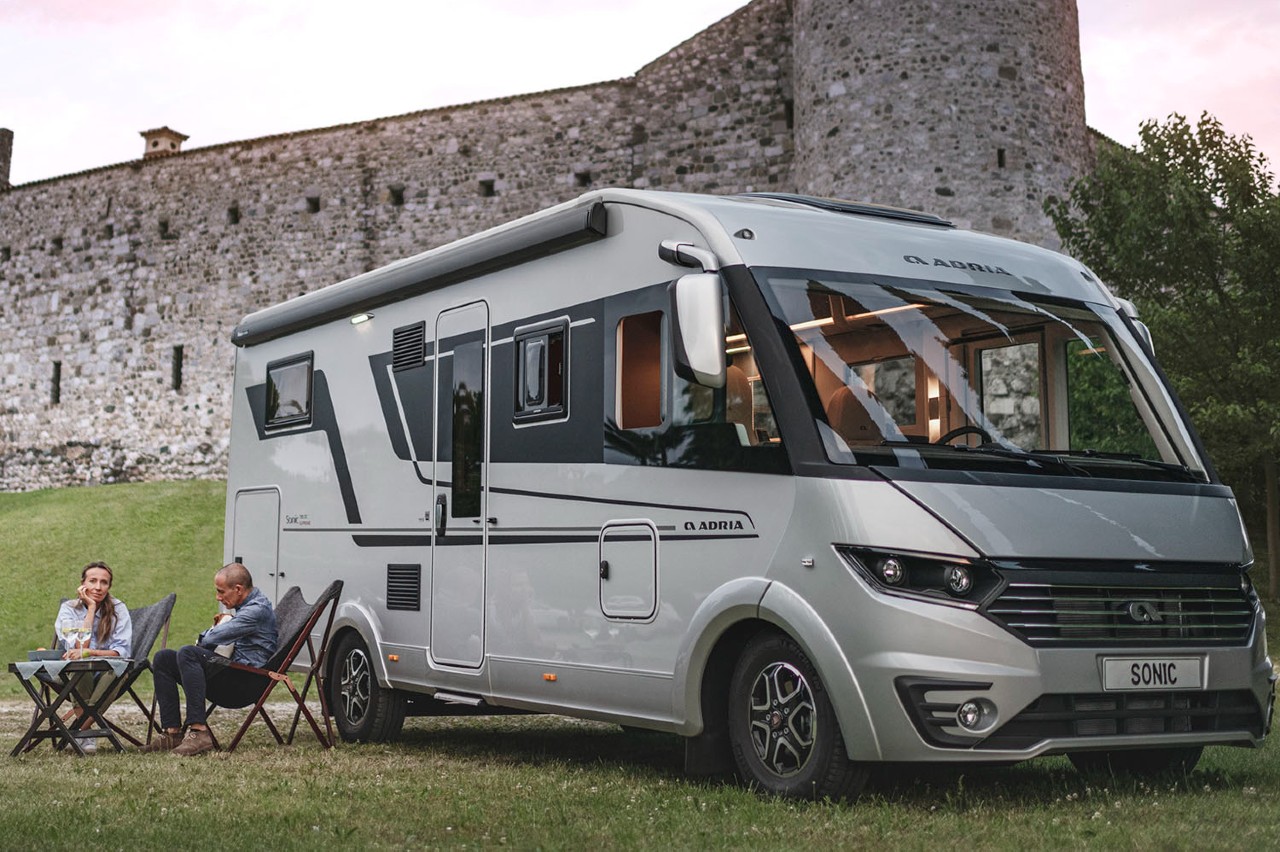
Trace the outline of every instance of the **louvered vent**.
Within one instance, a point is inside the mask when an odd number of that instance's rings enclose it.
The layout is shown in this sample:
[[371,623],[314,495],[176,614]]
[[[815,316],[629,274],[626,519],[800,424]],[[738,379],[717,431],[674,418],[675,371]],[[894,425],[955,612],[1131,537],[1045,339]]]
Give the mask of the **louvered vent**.
[[397,610],[418,611],[421,607],[421,564],[388,564],[386,597],[388,610]]
[[421,366],[425,360],[425,321],[412,325],[398,328],[393,331],[393,371],[397,372]]

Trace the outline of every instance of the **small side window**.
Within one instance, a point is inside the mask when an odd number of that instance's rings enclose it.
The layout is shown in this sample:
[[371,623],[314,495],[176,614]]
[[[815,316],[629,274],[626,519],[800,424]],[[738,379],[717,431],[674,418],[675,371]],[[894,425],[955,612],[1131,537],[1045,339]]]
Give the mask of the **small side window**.
[[267,393],[265,419],[265,427],[270,428],[309,422],[311,417],[312,393],[312,352],[269,363],[267,369]]
[[623,317],[617,327],[617,402],[616,419],[619,429],[654,428],[664,423],[663,397],[663,315],[660,310]]
[[562,419],[568,417],[568,325],[565,320],[555,324],[520,330],[515,333],[515,396],[514,419],[517,424]]

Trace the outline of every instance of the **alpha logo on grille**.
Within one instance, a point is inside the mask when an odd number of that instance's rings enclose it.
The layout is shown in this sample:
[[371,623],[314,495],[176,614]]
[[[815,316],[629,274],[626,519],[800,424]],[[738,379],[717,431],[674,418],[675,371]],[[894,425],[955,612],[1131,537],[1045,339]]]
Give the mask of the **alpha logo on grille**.
[[1164,619],[1156,604],[1150,601],[1135,601],[1128,603],[1126,609],[1127,613],[1134,622],[1141,624],[1156,624],[1163,623]]

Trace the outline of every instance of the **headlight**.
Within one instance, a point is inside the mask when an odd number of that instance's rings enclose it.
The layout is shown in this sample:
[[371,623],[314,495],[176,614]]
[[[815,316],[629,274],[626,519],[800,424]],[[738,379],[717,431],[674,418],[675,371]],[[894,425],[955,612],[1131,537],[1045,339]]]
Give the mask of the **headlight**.
[[1252,567],[1252,563],[1250,563],[1243,568],[1240,581],[1241,585],[1241,591],[1250,604],[1257,608],[1260,603],[1259,597],[1250,575],[1249,572]]
[[936,601],[975,607],[984,602],[998,591],[1003,580],[992,566],[981,560],[897,551],[893,552],[867,548],[837,546],[837,550],[855,572],[876,587],[887,592]]

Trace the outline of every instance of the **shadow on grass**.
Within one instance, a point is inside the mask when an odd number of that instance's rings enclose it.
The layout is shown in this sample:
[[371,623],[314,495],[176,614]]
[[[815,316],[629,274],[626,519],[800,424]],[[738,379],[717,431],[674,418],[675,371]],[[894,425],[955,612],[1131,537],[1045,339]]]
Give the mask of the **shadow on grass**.
[[[940,805],[960,810],[983,806],[1034,807],[1103,793],[1139,797],[1155,794],[1187,795],[1273,783],[1266,760],[1247,761],[1248,751],[1229,749],[1208,750],[1200,768],[1187,775],[1168,774],[1151,777],[1078,773],[1064,757],[1039,758],[1012,765],[970,764],[877,764],[862,800],[932,812]],[[689,779],[683,774],[684,746],[681,737],[553,717],[505,717],[498,719],[433,719],[407,727],[400,739],[403,747],[429,750],[437,756],[461,760],[479,760],[491,764],[553,769],[569,767],[598,768],[698,787],[734,783],[734,779]]]
[[437,755],[460,759],[482,759],[488,762],[511,765],[610,766],[642,771],[652,776],[683,780],[684,744],[679,736],[643,731],[625,731],[615,726],[543,717],[502,717],[483,720],[433,719],[405,727],[399,742],[410,747],[428,747]]

